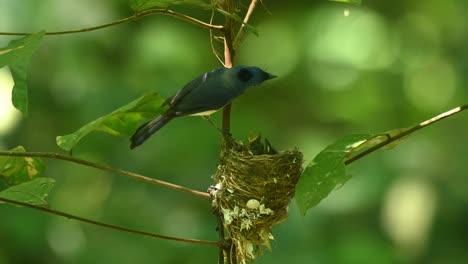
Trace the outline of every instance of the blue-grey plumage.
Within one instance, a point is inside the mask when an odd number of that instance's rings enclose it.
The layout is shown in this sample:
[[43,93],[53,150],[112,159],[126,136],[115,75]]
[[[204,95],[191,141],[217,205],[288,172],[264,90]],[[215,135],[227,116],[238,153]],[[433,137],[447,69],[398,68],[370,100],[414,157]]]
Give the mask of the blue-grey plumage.
[[204,116],[209,115],[224,107],[234,99],[244,93],[247,88],[257,85],[276,76],[268,73],[257,67],[251,66],[237,66],[230,68],[221,68],[215,69],[200,76],[188,83],[173,96],[166,100],[163,104],[170,106],[167,111],[139,127],[131,138],[131,149],[140,145],[153,134],[174,118],[189,115],[200,115]]

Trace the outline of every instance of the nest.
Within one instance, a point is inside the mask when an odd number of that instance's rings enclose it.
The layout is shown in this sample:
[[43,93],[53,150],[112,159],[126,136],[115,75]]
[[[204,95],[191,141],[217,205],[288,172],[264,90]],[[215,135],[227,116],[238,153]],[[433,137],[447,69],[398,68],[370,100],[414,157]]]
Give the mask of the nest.
[[266,246],[271,251],[270,241],[273,237],[270,227],[287,219],[288,205],[295,192],[295,186],[302,170],[302,153],[296,150],[276,152],[267,141],[262,145],[259,137],[252,140],[248,146],[236,142],[230,138],[225,138],[217,171],[213,177],[216,182],[216,191],[212,205],[222,213],[224,226],[231,241],[230,255],[235,254],[238,263],[245,263],[251,261],[262,252],[262,246]]

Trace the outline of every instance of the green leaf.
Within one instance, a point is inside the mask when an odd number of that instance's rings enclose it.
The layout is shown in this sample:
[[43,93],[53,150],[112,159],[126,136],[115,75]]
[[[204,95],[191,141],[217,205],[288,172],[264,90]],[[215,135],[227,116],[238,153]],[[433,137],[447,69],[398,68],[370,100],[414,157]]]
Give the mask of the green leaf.
[[305,215],[307,210],[317,205],[323,199],[329,195],[331,191],[343,185],[351,176],[346,174],[344,160],[348,153],[366,141],[372,135],[362,134],[360,135],[349,135],[342,138],[330,145],[317,155],[308,165],[303,172],[296,186],[296,201],[301,213]]
[[143,96],[120,108],[107,115],[99,118],[89,123],[73,133],[65,136],[59,136],[56,138],[56,142],[59,147],[65,150],[69,151],[85,136],[94,131],[101,131],[116,136],[131,136],[142,121],[153,117],[163,112],[167,108],[163,105],[164,99],[154,92]]
[[19,39],[12,40],[7,47],[0,49],[0,68],[9,65],[14,82],[14,85],[12,93],[12,102],[14,106],[24,114],[27,115],[28,111],[27,71],[31,57],[41,41],[45,32],[41,30],[41,32],[29,35]]
[[46,198],[53,187],[55,180],[51,178],[41,177],[30,181],[17,185],[11,187],[0,192],[0,197],[7,199],[23,202],[35,205],[47,206]]
[[359,0],[330,0],[328,1],[340,2],[352,4],[357,5],[361,5],[361,2],[363,1]]
[[[45,199],[53,186],[54,180],[50,178],[41,177],[45,170],[45,166],[43,162],[40,158],[26,157],[0,156],[0,197],[4,198],[28,203],[38,205],[46,205]],[[25,149],[21,146],[19,146],[9,151],[18,152],[25,152]]]
[[[5,188],[23,183],[34,179],[41,176],[44,172],[45,166],[43,162],[40,158],[25,157],[0,156],[0,191]],[[19,146],[9,151],[20,152],[25,152],[25,149],[21,146]]]
[[203,1],[199,0],[129,0],[130,7],[136,12],[139,12],[153,8],[166,8],[172,5],[188,5],[197,6],[205,8],[211,8],[211,5]]
[[245,29],[251,32],[258,37],[259,36],[258,32],[256,28],[247,23],[244,23],[242,18],[236,14],[234,13],[230,13],[226,11],[219,8],[216,8],[215,10],[224,15],[236,21],[245,25]]

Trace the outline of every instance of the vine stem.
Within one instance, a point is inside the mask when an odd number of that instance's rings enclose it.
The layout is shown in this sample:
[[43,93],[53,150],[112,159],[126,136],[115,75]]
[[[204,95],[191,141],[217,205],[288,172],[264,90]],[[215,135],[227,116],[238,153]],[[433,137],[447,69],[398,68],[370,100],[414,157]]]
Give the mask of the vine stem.
[[218,242],[193,239],[179,238],[141,231],[120,226],[104,223],[92,220],[74,215],[55,210],[40,206],[18,201],[0,197],[0,201],[7,203],[30,208],[41,211],[60,216],[98,226],[106,228],[120,231],[134,234],[167,240],[171,240],[186,243],[206,245],[218,247]]
[[[214,25],[210,23],[207,23],[189,16],[167,9],[150,9],[144,11],[138,12],[131,16],[112,22],[96,26],[72,30],[58,31],[45,32],[44,35],[60,35],[78,33],[93,31],[117,25],[137,20],[146,16],[157,14],[168,15],[191,23],[202,27],[208,29],[212,30],[223,31],[224,27],[220,25]],[[27,35],[32,34],[32,32],[0,32],[0,35]]]
[[208,193],[195,190],[185,187],[164,181],[151,178],[138,174],[108,166],[73,157],[50,152],[26,152],[4,151],[0,151],[0,156],[32,157],[52,158],[53,159],[63,160],[98,169],[122,175],[137,180],[166,187],[175,190],[187,193],[207,199],[211,199]]
[[375,151],[410,134],[418,130],[440,121],[446,118],[454,115],[467,109],[468,109],[468,104],[463,105],[447,111],[429,119],[420,123],[420,124],[414,126],[396,135],[392,136],[387,134],[387,139],[378,144],[377,144],[370,148],[344,161],[345,165],[347,165]]

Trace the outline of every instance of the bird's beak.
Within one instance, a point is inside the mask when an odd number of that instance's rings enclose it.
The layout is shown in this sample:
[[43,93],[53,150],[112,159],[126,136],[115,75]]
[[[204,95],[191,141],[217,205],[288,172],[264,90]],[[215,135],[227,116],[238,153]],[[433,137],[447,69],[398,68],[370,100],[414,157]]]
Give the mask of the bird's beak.
[[268,77],[267,80],[268,80],[278,77],[278,76],[271,74],[268,73]]

